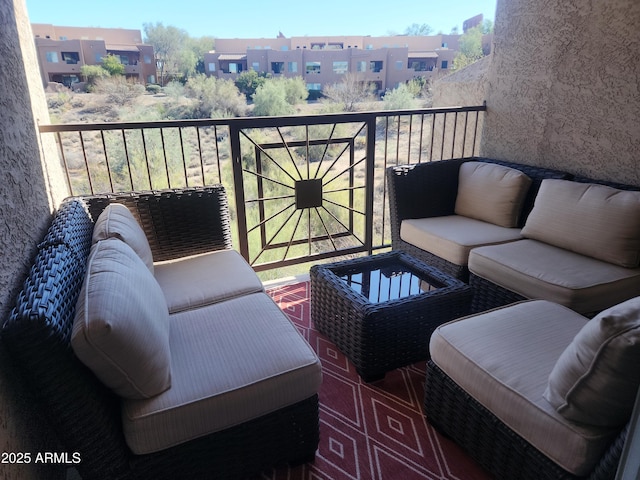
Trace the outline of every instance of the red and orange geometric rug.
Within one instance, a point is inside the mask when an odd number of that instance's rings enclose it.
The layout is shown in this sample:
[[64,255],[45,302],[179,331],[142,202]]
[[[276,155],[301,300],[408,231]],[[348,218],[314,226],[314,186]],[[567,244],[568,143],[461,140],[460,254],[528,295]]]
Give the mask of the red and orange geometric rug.
[[294,284],[271,288],[268,292],[280,306],[315,350],[322,362],[323,381],[319,395],[320,405],[320,445],[314,462],[293,468],[284,468],[263,474],[262,478],[277,480],[393,480],[435,479],[485,480],[491,477],[449,440],[437,433],[425,420],[422,408],[425,370],[423,363],[388,372],[384,379],[370,384],[363,383],[352,365],[327,338],[315,330],[310,318],[308,282]]

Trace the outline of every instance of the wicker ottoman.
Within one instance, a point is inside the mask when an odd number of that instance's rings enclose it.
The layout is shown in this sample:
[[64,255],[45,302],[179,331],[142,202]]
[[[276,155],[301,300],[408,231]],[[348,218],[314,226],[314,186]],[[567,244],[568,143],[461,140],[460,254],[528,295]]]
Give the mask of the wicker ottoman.
[[402,252],[394,251],[387,253],[322,265],[315,265],[310,269],[311,289],[311,317],[316,328],[334,342],[339,349],[349,358],[364,381],[370,382],[384,378],[385,372],[429,358],[429,339],[435,328],[441,324],[469,313],[473,290],[468,285]]

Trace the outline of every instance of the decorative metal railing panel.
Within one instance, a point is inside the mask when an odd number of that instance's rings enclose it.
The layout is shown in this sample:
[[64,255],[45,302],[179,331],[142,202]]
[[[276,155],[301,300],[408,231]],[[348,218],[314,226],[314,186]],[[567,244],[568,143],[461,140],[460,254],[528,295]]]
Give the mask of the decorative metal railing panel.
[[232,219],[235,223],[235,245],[257,271],[386,248],[390,246],[385,171],[388,166],[478,155],[485,106],[280,117],[257,117],[176,121],[90,124],[40,125],[41,135],[54,135],[59,146],[60,156],[72,194],[150,190],[222,183],[228,190]]

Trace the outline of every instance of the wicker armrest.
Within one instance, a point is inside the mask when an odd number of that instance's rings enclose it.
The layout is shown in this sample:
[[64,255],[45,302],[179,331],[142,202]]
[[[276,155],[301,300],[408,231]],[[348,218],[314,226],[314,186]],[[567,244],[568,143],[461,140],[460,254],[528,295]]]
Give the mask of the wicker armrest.
[[459,167],[467,159],[456,159],[409,165],[389,167],[386,172],[389,191],[389,202],[392,239],[399,237],[399,231],[402,220],[410,218],[424,218],[454,214],[455,203],[458,187],[458,175]]
[[228,205],[225,189],[220,185],[213,186],[116,194],[105,194],[80,197],[86,202],[94,221],[109,203],[117,202],[126,205],[138,220],[146,234],[152,251],[154,261],[168,260],[232,247]]

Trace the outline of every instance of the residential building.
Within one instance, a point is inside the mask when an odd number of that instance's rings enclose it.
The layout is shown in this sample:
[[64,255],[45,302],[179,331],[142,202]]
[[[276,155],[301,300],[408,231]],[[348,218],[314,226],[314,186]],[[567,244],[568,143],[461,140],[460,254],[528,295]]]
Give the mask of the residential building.
[[81,70],[82,65],[100,65],[103,57],[110,55],[116,56],[124,66],[126,78],[144,84],[156,82],[156,68],[153,47],[142,43],[142,36],[139,30],[111,28],[91,28],[56,26],[49,24],[32,24],[41,76],[45,86],[50,82],[61,83],[69,87],[82,81]]
[[[324,86],[339,83],[345,73],[350,72],[375,85],[378,93],[393,88],[416,77],[432,78],[449,70],[459,49],[459,35],[410,36],[404,35],[377,37],[366,36],[286,37],[280,35],[276,38],[236,39],[216,39],[216,51],[205,54],[205,70],[207,75],[223,78],[235,79],[242,71],[251,70],[275,76],[293,77],[302,75],[309,91],[321,91]],[[490,52],[491,36],[487,35],[483,40],[486,52]]]

